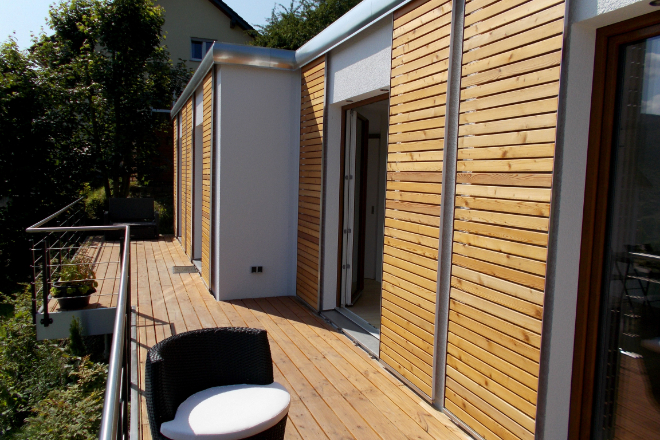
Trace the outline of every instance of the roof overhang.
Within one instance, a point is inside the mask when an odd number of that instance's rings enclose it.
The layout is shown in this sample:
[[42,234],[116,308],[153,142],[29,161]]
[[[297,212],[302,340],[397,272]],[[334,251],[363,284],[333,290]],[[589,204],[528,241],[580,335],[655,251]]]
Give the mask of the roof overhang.
[[297,70],[375,23],[396,9],[412,0],[364,0],[353,8],[296,51],[225,43],[215,43],[203,59],[192,78],[174,105],[170,113],[172,118],[177,115],[185,103],[192,95],[214,64],[221,64],[240,65],[285,70]]

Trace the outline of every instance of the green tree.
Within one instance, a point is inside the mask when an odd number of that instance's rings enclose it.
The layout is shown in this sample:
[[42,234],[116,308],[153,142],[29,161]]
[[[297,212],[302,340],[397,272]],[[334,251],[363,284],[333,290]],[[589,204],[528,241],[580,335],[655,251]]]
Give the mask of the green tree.
[[74,115],[65,112],[62,105],[64,97],[58,88],[53,88],[45,79],[45,72],[38,68],[31,54],[19,50],[15,42],[11,39],[0,46],[0,131],[2,135],[0,142],[0,290],[10,291],[9,283],[23,278],[29,272],[29,243],[25,228],[70,202],[80,188],[87,173],[86,163],[90,155],[70,141],[73,137]]
[[0,227],[0,290],[13,291],[15,281],[25,281],[29,273],[29,237],[24,232],[25,228],[74,200],[88,181],[94,187],[103,186],[107,197],[126,197],[132,176],[147,181],[158,171],[153,165],[160,133],[169,129],[168,121],[152,112],[152,108],[168,108],[187,82],[191,72],[181,64],[173,66],[162,44],[163,10],[150,0],[67,0],[51,8],[49,22],[54,34],[39,36],[28,51],[20,51],[12,38],[0,45]]
[[67,97],[65,114],[77,117],[71,142],[90,155],[92,170],[101,177],[107,197],[128,197],[131,178],[136,177],[147,180],[154,171],[152,164],[159,141],[155,133],[167,129],[166,122],[151,111],[155,108],[168,108],[185,85],[191,73],[181,64],[172,67],[168,52],[163,46],[162,26],[164,22],[164,10],[149,0],[70,0],[50,8],[50,27],[55,31],[53,36],[43,36],[32,53],[44,74],[44,81]]
[[295,50],[303,45],[359,3],[362,0],[301,0],[297,3],[293,0],[288,7],[278,3],[273,9],[271,15],[265,26],[257,26],[257,30],[252,33],[254,40],[249,44],[257,46]]

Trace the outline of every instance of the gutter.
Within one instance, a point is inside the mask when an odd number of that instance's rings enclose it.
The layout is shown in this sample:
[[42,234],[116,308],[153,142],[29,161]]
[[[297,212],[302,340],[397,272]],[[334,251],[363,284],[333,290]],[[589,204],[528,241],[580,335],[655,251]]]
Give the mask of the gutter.
[[203,59],[192,78],[170,112],[171,119],[177,115],[185,103],[192,95],[214,64],[244,65],[249,66],[293,71],[302,67],[373,24],[399,7],[412,0],[364,0],[301,47],[297,51],[224,43],[215,43]]

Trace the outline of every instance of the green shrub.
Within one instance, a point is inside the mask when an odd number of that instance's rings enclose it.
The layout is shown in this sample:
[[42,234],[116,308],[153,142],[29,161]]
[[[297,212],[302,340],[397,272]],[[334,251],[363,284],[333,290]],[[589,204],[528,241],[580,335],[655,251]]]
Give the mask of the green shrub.
[[161,198],[155,201],[155,210],[159,215],[159,230],[160,234],[173,234],[173,208],[172,204],[171,199],[163,199]]
[[105,365],[94,363],[85,358],[79,363],[78,368],[69,374],[72,383],[65,388],[51,391],[46,398],[37,404],[32,411],[34,415],[26,419],[26,423],[21,431],[25,438],[35,438],[51,440],[65,439],[70,440],[90,440],[97,439],[101,421],[107,370]]
[[72,333],[78,333],[72,340],[54,341],[37,341],[35,327],[32,323],[30,289],[26,286],[25,290],[16,294],[14,298],[0,294],[0,303],[11,304],[14,308],[14,314],[0,318],[0,437],[10,439],[88,439],[97,438],[101,418],[107,365],[90,361],[89,353],[95,359],[101,358],[102,337],[81,337],[83,341],[74,341],[80,334],[73,324]]
[[95,189],[91,189],[87,183],[83,194],[84,209],[88,219],[92,220],[101,221],[103,217],[104,210],[106,209],[107,201],[105,191],[103,187]]
[[14,315],[0,319],[0,437],[20,426],[36,404],[46,397],[51,390],[65,385],[68,380],[69,368],[63,344],[50,341],[37,341],[35,327],[32,323],[29,291],[27,289],[14,298],[4,296],[0,301],[14,305]]
[[73,317],[70,325],[69,332],[69,344],[68,348],[70,353],[74,356],[85,356],[85,348],[84,341],[82,333],[82,326],[80,321],[77,317]]

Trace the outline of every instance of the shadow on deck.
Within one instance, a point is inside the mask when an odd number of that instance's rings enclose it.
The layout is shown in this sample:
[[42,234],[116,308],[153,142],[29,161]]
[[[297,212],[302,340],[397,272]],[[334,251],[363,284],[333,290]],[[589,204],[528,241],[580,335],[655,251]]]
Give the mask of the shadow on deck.
[[[449,420],[447,416],[431,407],[352,342],[292,297],[281,297],[218,302],[209,293],[198,273],[173,274],[171,267],[191,264],[177,241],[170,236],[157,240],[132,242],[132,303],[137,312],[137,351],[139,366],[138,384],[140,412],[139,439],[151,439],[143,393],[144,387],[144,365],[147,349],[170,335],[200,328],[231,326],[246,326],[267,329],[273,357],[275,380],[286,386],[292,397],[286,432],[286,439],[465,439],[470,438]],[[109,259],[114,252],[107,252]]]

